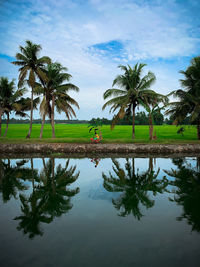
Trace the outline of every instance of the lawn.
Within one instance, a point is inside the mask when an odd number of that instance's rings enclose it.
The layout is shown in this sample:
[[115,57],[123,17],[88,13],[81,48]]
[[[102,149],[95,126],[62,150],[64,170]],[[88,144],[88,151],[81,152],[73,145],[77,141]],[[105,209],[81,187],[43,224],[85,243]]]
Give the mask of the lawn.
[[[171,125],[154,126],[155,130],[156,130],[157,140],[149,141],[149,127],[140,125],[141,126],[136,126],[135,131],[136,137],[134,142],[131,137],[132,133],[132,126],[124,125],[116,126],[112,132],[109,125],[105,125],[101,127],[103,138],[102,143],[165,143],[200,143],[197,139],[196,126],[186,126],[184,136],[177,134],[178,127]],[[46,124],[44,128],[43,139],[41,140],[37,137],[39,137],[41,125],[34,123],[30,140],[24,139],[29,129],[29,124],[11,124],[8,129],[7,138],[0,138],[0,143],[32,143],[45,142],[82,143],[90,143],[90,137],[92,137],[92,133],[89,133],[88,130],[87,125],[83,124],[55,124],[56,139],[51,138],[51,124]],[[5,128],[5,125],[1,126],[4,133]]]

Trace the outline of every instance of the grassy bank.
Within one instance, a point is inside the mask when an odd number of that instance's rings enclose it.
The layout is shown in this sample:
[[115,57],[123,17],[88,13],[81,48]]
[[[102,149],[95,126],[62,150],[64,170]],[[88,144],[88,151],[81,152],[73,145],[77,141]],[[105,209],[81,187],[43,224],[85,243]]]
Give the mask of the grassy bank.
[[[102,143],[165,143],[200,143],[197,139],[196,128],[195,126],[186,126],[185,129],[184,136],[177,134],[178,127],[171,125],[154,126],[156,131],[157,139],[153,141],[149,141],[149,126],[136,126],[136,137],[134,142],[131,137],[132,131],[132,127],[127,125],[116,126],[112,132],[109,125],[103,125],[102,128],[102,132],[103,138]],[[88,132],[87,125],[81,124],[55,124],[56,138],[54,139],[51,138],[51,125],[45,125],[44,130],[43,139],[39,139],[40,130],[41,126],[37,124],[33,124],[32,134],[30,140],[24,139],[27,133],[29,128],[29,124],[10,124],[9,127],[8,133],[6,138],[0,138],[0,143],[54,143],[58,142],[61,143],[90,143],[90,137],[92,137],[92,134]],[[5,125],[3,125],[2,130],[5,131]]]

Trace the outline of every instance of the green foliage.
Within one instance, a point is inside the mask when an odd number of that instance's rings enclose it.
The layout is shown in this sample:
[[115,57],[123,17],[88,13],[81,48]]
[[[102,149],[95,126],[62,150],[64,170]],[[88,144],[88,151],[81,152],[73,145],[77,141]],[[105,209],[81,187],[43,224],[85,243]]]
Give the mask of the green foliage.
[[183,89],[175,90],[177,91],[172,92],[173,95],[179,99],[175,102],[170,103],[170,107],[166,112],[166,114],[170,115],[174,118],[174,122],[177,124],[182,124],[184,120],[185,119],[189,116],[190,123],[193,123],[197,125],[197,135],[199,140],[200,138],[200,57],[197,57],[193,58],[190,65],[186,70],[187,71],[180,71],[180,73],[184,75],[184,79],[181,79],[180,82]]
[[[120,65],[121,70],[124,71],[123,75],[118,75],[113,82],[113,86],[116,85],[121,89],[116,89],[114,88],[106,90],[103,96],[105,99],[113,97],[113,98],[109,100],[102,106],[103,111],[107,106],[111,106],[110,112],[114,112],[118,110],[117,114],[114,117],[111,125],[111,129],[113,129],[119,119],[123,119],[125,115],[129,116],[132,114],[133,117],[132,122],[132,139],[136,138],[135,137],[135,108],[141,106],[145,107],[145,109],[149,109],[153,104],[161,102],[164,96],[158,94],[154,91],[150,89],[151,85],[155,82],[156,78],[154,74],[150,71],[143,77],[141,77],[142,71],[146,64],[137,64],[133,67]],[[150,110],[147,111],[151,114]]]

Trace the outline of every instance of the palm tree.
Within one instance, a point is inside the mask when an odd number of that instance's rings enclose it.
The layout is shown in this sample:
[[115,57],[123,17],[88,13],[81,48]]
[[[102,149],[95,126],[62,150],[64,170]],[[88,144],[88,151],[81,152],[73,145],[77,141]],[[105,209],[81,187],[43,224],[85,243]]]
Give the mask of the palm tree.
[[11,111],[15,112],[15,115],[19,115],[23,117],[27,115],[26,114],[24,111],[24,107],[22,104],[22,97],[21,97],[25,92],[26,94],[26,88],[18,89],[16,91],[14,81],[13,79],[10,83],[8,80],[8,78],[2,77],[0,79],[0,136],[1,134],[1,118],[3,114],[6,114],[7,116],[7,122],[6,129],[4,135],[5,136],[6,136],[8,129],[9,120],[9,116]]
[[42,125],[41,129],[40,138],[42,137],[43,129],[45,118],[47,114],[51,120],[52,132],[52,136],[54,139],[55,135],[54,119],[55,107],[56,107],[58,113],[65,112],[67,118],[70,119],[76,116],[75,112],[71,105],[73,105],[79,108],[78,104],[73,98],[69,96],[68,92],[71,90],[78,92],[79,88],[73,84],[68,82],[72,76],[70,74],[66,73],[67,69],[60,64],[56,62],[57,63],[53,63],[46,65],[48,66],[44,69],[45,75],[46,73],[47,80],[42,82],[41,84],[37,84],[36,91],[40,94],[42,93],[44,96],[40,106],[40,113],[42,117]]
[[106,99],[111,97],[115,97],[105,103],[102,108],[104,110],[107,106],[111,106],[110,112],[115,112],[118,108],[119,110],[113,121],[111,127],[112,130],[115,124],[119,118],[123,118],[126,114],[130,115],[132,113],[133,117],[132,126],[132,138],[135,139],[135,110],[137,106],[144,104],[145,98],[154,96],[156,93],[152,90],[149,89],[156,79],[154,74],[149,71],[148,74],[143,77],[141,77],[142,70],[146,64],[137,64],[132,68],[128,64],[128,67],[121,65],[118,67],[125,72],[123,75],[118,75],[114,80],[112,86],[118,85],[121,89],[114,89],[114,88],[106,90],[103,96],[105,100]]
[[185,79],[180,79],[181,86],[186,90],[180,89],[172,92],[173,95],[178,98],[178,101],[171,102],[169,105],[170,107],[166,112],[167,115],[172,115],[175,124],[181,124],[182,120],[183,121],[188,115],[191,123],[197,125],[197,136],[200,141],[200,57],[196,57],[192,59],[191,64],[187,69],[186,71],[180,71],[180,73],[184,75]]
[[126,158],[125,170],[121,167],[118,161],[114,159],[112,161],[114,165],[113,166],[114,176],[110,171],[109,175],[102,174],[104,181],[103,185],[106,190],[110,192],[121,192],[121,195],[117,199],[113,199],[112,202],[115,208],[120,211],[119,216],[126,216],[132,213],[139,221],[143,215],[140,209],[141,204],[147,208],[150,208],[154,206],[154,200],[151,200],[148,195],[148,192],[153,192],[154,196],[158,193],[163,193],[166,189],[168,183],[166,179],[158,180],[157,177],[159,173],[159,168],[156,173],[152,168],[152,161],[149,162],[149,168],[146,172],[140,173],[135,171],[134,157],[132,160],[132,166],[130,160]]
[[17,53],[16,56],[17,61],[11,62],[14,64],[21,67],[20,68],[19,81],[18,85],[20,88],[24,82],[26,77],[28,76],[27,80],[28,84],[31,88],[31,103],[30,120],[30,124],[29,131],[26,137],[26,138],[30,138],[32,129],[33,113],[33,100],[34,88],[36,80],[37,77],[42,80],[46,80],[46,77],[43,71],[43,68],[46,63],[50,63],[51,61],[49,57],[44,56],[38,59],[38,55],[41,49],[42,49],[40,45],[35,44],[28,40],[26,41],[26,45],[25,47],[19,46],[20,52],[22,53]]
[[200,173],[198,167],[194,167],[184,159],[180,158],[178,159],[173,159],[173,163],[175,164],[177,168],[169,170],[164,170],[167,175],[176,178],[169,183],[174,187],[173,193],[175,193],[174,198],[170,198],[170,201],[174,202],[183,207],[183,211],[181,216],[177,218],[178,221],[187,220],[188,224],[192,226],[192,231],[200,232],[200,213],[199,209],[200,201]]
[[[150,97],[148,96],[146,97],[143,105],[147,111],[148,112],[149,120],[149,139],[152,140],[153,140],[153,132],[154,116],[156,113],[160,113],[161,110],[167,105],[168,101],[168,97],[161,94],[155,94]],[[164,105],[161,107],[159,107],[160,102],[161,103]]]

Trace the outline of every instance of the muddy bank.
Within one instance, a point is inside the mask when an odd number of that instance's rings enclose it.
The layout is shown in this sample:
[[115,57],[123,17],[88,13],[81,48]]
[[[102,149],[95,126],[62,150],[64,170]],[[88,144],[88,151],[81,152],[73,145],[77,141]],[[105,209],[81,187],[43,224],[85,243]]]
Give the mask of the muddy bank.
[[17,156],[25,154],[30,156],[37,155],[55,155],[64,154],[70,156],[81,156],[79,157],[88,156],[92,156],[96,155],[103,156],[103,155],[114,156],[118,154],[125,156],[132,155],[132,156],[136,155],[146,157],[151,155],[154,156],[158,156],[162,155],[165,156],[169,155],[170,156],[189,155],[196,156],[200,155],[200,144],[164,145],[166,144],[81,144],[51,143],[46,144],[0,144],[0,156],[2,157],[10,154]]

